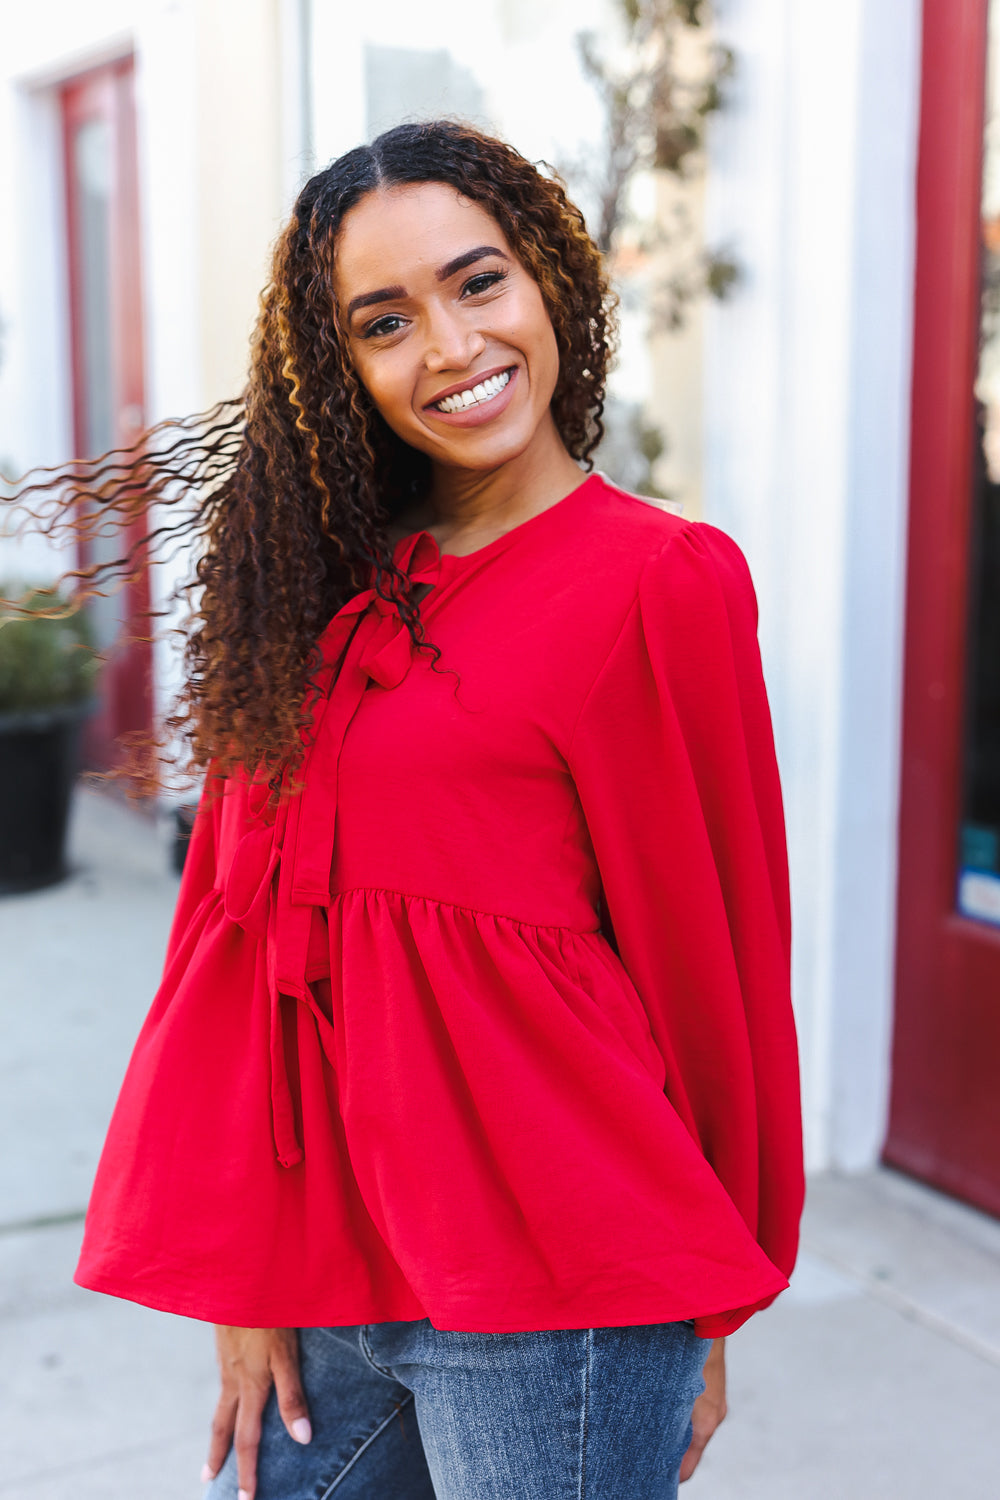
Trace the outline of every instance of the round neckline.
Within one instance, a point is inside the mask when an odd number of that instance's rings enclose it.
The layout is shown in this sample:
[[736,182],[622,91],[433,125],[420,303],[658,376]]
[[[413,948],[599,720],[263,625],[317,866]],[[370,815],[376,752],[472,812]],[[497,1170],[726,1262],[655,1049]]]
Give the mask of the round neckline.
[[588,488],[592,481],[605,478],[600,471],[595,470],[581,478],[581,482],[560,499],[536,514],[529,517],[483,546],[465,554],[442,552],[436,537],[426,529],[414,531],[400,538],[394,546],[394,558],[417,538],[426,537],[435,549],[437,562],[442,566],[457,566],[479,562],[502,550],[553,513],[561,510],[575,497]]

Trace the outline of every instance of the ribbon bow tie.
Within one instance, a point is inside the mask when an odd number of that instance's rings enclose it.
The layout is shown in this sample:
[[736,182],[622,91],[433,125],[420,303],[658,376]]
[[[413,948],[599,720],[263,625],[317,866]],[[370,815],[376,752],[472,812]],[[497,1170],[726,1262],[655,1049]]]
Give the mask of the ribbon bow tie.
[[[334,618],[334,622],[363,613],[374,605],[376,624],[369,634],[360,654],[358,665],[369,677],[383,687],[390,689],[397,687],[406,675],[412,662],[413,643],[400,615],[397,600],[383,597],[370,587],[347,602]],[[440,553],[434,540],[428,532],[421,532],[408,540],[406,546],[396,559],[397,566],[409,576],[411,583],[436,583],[440,572]]]
[[[316,1002],[308,981],[329,970],[323,927],[315,921],[318,909],[329,905],[331,867],[335,837],[338,763],[345,735],[371,681],[388,690],[399,686],[411,667],[415,647],[399,612],[398,600],[377,593],[373,584],[346,602],[319,637],[323,659],[312,701],[313,723],[303,733],[304,754],[299,774],[304,786],[294,798],[282,798],[270,824],[252,810],[253,782],[245,792],[248,829],[235,848],[228,871],[220,873],[225,913],[249,933],[267,943],[266,966],[270,1005],[271,1094],[274,1144],[279,1162],[289,1168],[304,1158],[297,1134],[282,1037],[281,1004],[287,996],[306,1004],[316,1019],[321,1045],[333,1063],[333,1025]],[[441,554],[433,537],[425,531],[405,540],[395,555],[396,566],[414,583],[438,583]],[[343,660],[334,682],[333,671],[343,651]]]

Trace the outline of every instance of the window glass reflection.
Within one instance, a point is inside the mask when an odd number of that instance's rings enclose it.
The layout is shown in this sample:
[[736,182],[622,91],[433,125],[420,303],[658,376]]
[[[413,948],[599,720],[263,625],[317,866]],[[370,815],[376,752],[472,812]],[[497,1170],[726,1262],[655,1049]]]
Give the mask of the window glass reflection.
[[969,600],[963,764],[963,798],[959,853],[958,908],[965,916],[1000,925],[1000,3],[990,4],[987,93],[983,159],[980,347],[975,385],[976,433],[970,541]]

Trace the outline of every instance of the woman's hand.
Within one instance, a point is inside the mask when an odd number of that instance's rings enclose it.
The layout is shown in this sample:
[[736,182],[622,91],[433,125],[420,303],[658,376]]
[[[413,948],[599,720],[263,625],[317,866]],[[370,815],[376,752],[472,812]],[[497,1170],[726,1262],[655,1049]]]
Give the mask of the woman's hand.
[[298,1338],[296,1329],[249,1329],[220,1325],[214,1330],[222,1389],[213,1419],[208,1460],[201,1474],[205,1482],[215,1477],[224,1461],[231,1445],[235,1445],[240,1500],[254,1500],[262,1414],[273,1382],[275,1386],[279,1411],[290,1436],[299,1444],[311,1441],[311,1427],[299,1372]]
[[725,1338],[718,1338],[713,1341],[703,1368],[706,1389],[696,1400],[692,1409],[693,1436],[680,1468],[679,1479],[683,1482],[692,1476],[710,1438],[727,1413],[725,1359]]

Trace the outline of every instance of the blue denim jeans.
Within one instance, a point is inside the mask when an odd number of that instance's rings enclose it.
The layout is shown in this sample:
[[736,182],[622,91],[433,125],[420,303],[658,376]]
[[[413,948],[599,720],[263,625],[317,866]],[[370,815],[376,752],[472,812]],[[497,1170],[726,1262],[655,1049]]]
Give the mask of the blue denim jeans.
[[[438,1331],[427,1320],[299,1330],[301,1371],[313,1429],[312,1443],[298,1446],[286,1433],[272,1391],[264,1416],[258,1467],[258,1500],[553,1500],[668,1500],[677,1495],[679,1465],[691,1439],[691,1409],[704,1387],[702,1368],[710,1346],[685,1322],[611,1328],[490,1334]],[[235,1500],[238,1488],[234,1451],[205,1493],[208,1500]]]

